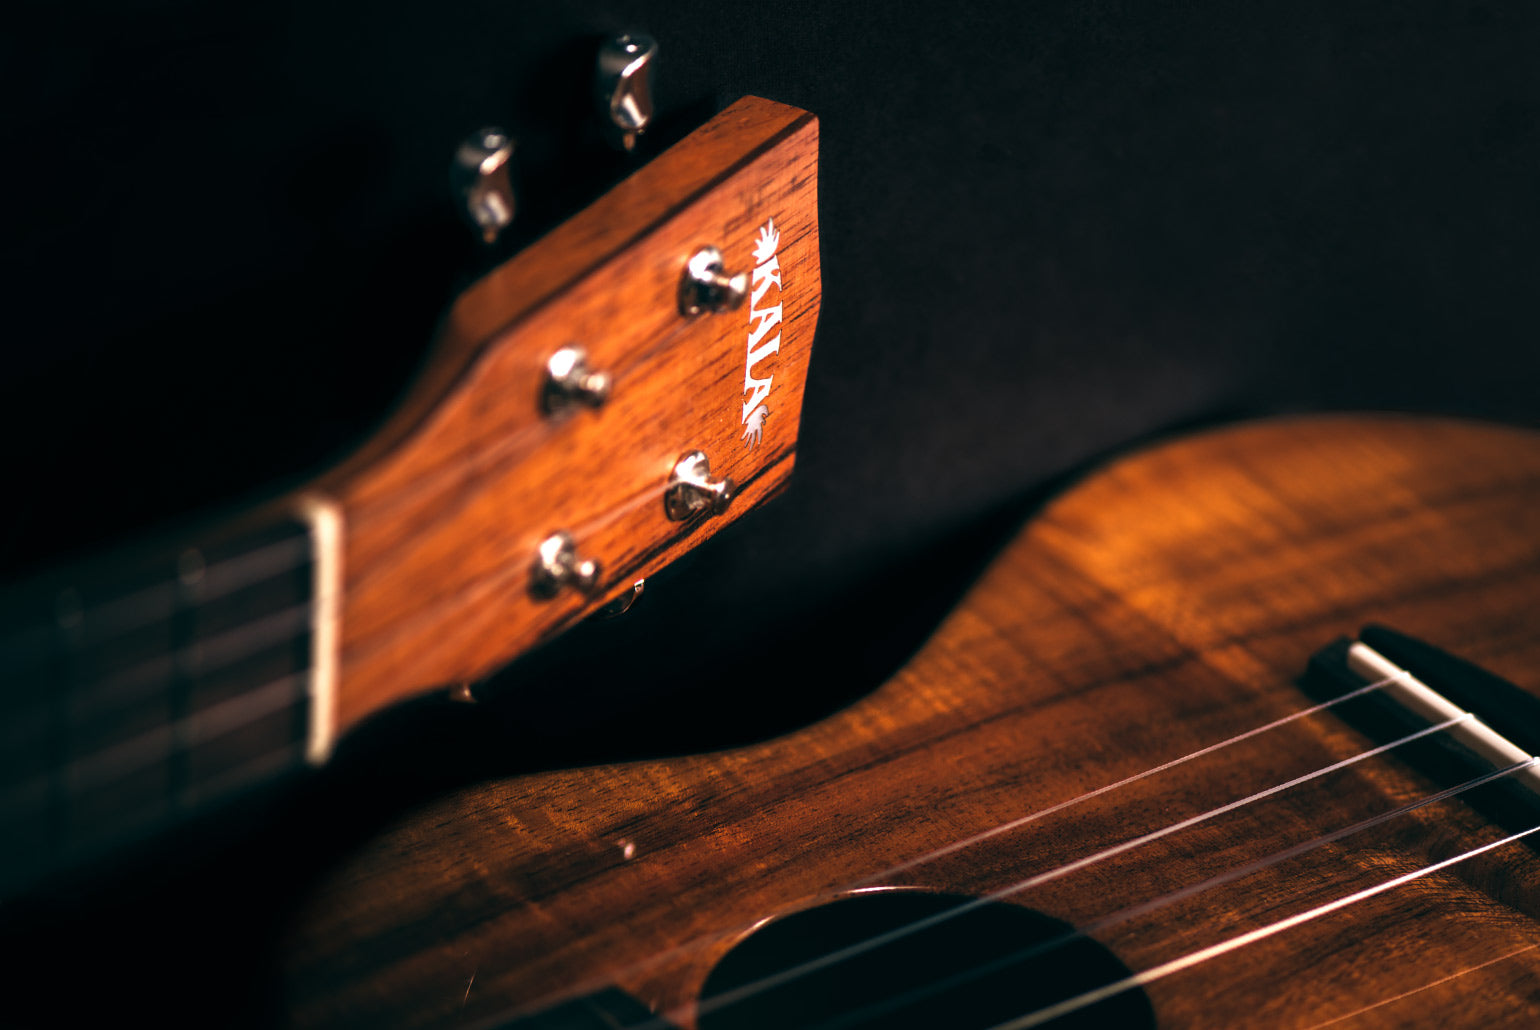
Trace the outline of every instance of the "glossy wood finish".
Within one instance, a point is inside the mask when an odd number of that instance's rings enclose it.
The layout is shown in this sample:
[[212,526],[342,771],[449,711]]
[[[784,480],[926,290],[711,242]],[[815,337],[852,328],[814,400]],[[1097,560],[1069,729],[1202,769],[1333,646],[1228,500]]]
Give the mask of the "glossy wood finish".
[[[437,351],[415,393],[377,442],[319,488],[341,505],[345,536],[337,729],[342,731],[369,714],[419,691],[477,679],[668,562],[780,490],[793,466],[803,387],[820,305],[817,205],[817,120],[803,110],[747,97],[633,175],[594,205],[474,285],[450,310]],[[717,245],[730,272],[751,270],[760,232],[772,219],[779,236],[781,344],[755,371],[775,375],[762,442],[750,448],[741,423],[750,308],[686,319],[675,298],[686,261],[701,246]],[[739,494],[725,515],[679,523],[665,519],[662,498],[670,470],[681,455],[697,448],[707,453],[713,474],[737,480]],[[590,365],[613,376],[611,398],[603,407],[548,419],[538,404],[548,357],[574,342],[587,350]],[[529,596],[529,571],[539,542],[558,529],[572,533],[581,555],[603,564],[602,587],[591,598],[569,590],[549,601]]]
[[[405,817],[364,846],[314,892],[291,936],[286,985],[298,1025],[484,1025],[535,999],[612,981],[687,1026],[702,978],[731,942],[759,920],[812,904],[850,885],[912,885],[983,894],[1363,751],[1368,741],[1331,714],[1313,716],[906,869],[882,871],[1309,706],[1296,681],[1312,651],[1374,619],[1438,642],[1529,688],[1540,683],[1540,439],[1485,425],[1386,416],[1289,419],[1238,427],[1158,446],[1101,469],[1036,517],[929,642],[895,678],[852,708],[788,737],[732,752],[537,775],[463,789]],[[1515,844],[1151,985],[1149,993],[1162,1026],[1344,1026],[1532,1025],[1540,1016],[1540,860]],[[1390,752],[1008,898],[1079,925],[1426,795],[1434,787]],[[1457,799],[1430,806],[1260,872],[1095,933],[1137,971],[1501,837],[1502,833]]]

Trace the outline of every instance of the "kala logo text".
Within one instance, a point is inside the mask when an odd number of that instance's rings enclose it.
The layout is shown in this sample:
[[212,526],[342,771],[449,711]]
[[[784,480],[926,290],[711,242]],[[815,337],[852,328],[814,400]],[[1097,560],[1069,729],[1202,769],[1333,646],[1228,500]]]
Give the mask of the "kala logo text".
[[781,340],[780,332],[766,340],[767,335],[782,322],[780,266],[776,252],[780,236],[771,218],[760,231],[754,254],[756,264],[751,278],[751,298],[745,367],[744,400],[741,419],[745,427],[743,438],[750,450],[760,442],[764,425],[770,414],[766,402],[773,383],[773,372],[756,379],[755,369],[778,351]]

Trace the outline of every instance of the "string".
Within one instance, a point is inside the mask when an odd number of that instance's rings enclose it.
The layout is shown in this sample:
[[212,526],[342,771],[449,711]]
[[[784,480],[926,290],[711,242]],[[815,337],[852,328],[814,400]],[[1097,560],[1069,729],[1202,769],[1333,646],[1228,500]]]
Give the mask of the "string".
[[1151,900],[1139,903],[1073,928],[1053,938],[943,979],[863,1007],[841,1016],[807,1027],[802,1030],[833,1030],[863,1021],[1057,949],[1076,940],[1113,927],[1245,877],[1390,821],[1424,807],[1450,799],[1468,791],[1540,764],[1540,759],[1533,758],[1480,776],[1329,833],[1251,861]]
[[[1149,983],[1324,915],[1372,897],[1417,878],[1525,837],[1540,830],[1538,826],[1504,839],[1327,904],[1153,968],[1061,1004],[1001,1025],[994,1030],[1013,1030],[1037,1025],[1145,983]],[[1192,754],[1108,785],[1071,800],[924,854],[892,868],[858,881],[859,886],[921,865],[1041,819],[1081,801],[1090,799],[1263,732],[1381,687],[1391,679],[1354,691],[1325,703],[1283,718]],[[1199,890],[1208,889],[1353,833],[1492,779],[1531,765],[1535,759],[1505,769],[1364,821],[1347,828],[1254,862],[1167,895],[1163,898],[1126,909],[1121,913],[1095,921],[1077,932],[1085,933],[1175,902]],[[1471,717],[1466,713],[1399,740],[1234,802],[1064,866],[1018,885],[1011,893],[1072,872],[1255,801],[1260,800],[1297,785],[1423,736],[1444,730]],[[143,753],[149,738],[169,734],[174,728],[203,719],[215,726],[227,720],[230,712],[250,713],[249,723],[279,708],[256,696],[271,694],[271,688],[288,685],[290,677],[254,691],[251,697],[238,697],[200,713],[193,713],[167,726],[120,744],[105,748],[72,763],[72,768],[108,763],[107,769],[97,768],[93,777],[100,780],[108,773],[138,766],[122,766],[125,756]],[[469,467],[484,467],[491,465],[544,427],[536,423],[509,435],[490,448],[477,452],[457,466],[438,468],[433,474],[420,477],[411,486],[415,488],[393,496],[389,508],[393,510],[427,492],[431,485]],[[92,611],[93,625],[110,627],[113,633],[120,634],[147,623],[146,613],[153,607],[148,598],[166,588],[154,587],[103,604]],[[308,551],[301,549],[298,541],[288,541],[259,551],[233,558],[209,567],[209,572],[227,566],[243,565],[257,570],[264,564],[251,559],[266,552],[288,555],[291,551],[299,551],[300,560],[292,560],[287,566],[244,581],[230,580],[216,593],[207,595],[201,600],[208,600],[231,593],[245,585],[303,566],[309,559]],[[1502,956],[1347,1015],[1328,1021],[1334,1023],[1412,994],[1540,946],[1530,945]],[[633,511],[639,504],[653,502],[658,490],[632,499],[621,506],[591,520],[584,528],[607,525]],[[92,689],[109,695],[124,682],[134,683],[145,670],[143,665],[93,685]],[[226,656],[226,661],[209,666],[214,669],[250,654],[260,643],[234,652],[234,657]],[[487,590],[506,582],[509,574],[505,571],[492,577],[494,582]],[[478,583],[474,581],[453,597],[459,599],[472,591]],[[250,627],[240,627],[226,635],[237,636]],[[911,932],[931,920],[924,920],[907,929]],[[253,760],[246,765],[263,764],[265,756]],[[221,729],[204,737],[215,736],[228,729]],[[293,750],[291,745],[278,751]],[[1074,1006],[1059,1011],[1065,1004]],[[292,610],[277,614],[287,616]],[[519,568],[513,575],[526,571]],[[987,899],[979,899],[974,906]]]
[[[285,637],[295,623],[307,621],[313,606],[307,603],[264,616],[210,640],[187,646],[118,673],[87,688],[92,695],[107,695],[144,682],[154,682],[157,671],[175,669],[177,661],[212,654],[215,660],[198,662],[200,674],[230,665]],[[111,744],[73,758],[63,773],[118,758],[114,771],[122,776],[152,764],[161,756],[150,746],[161,740],[175,740],[174,731],[191,727],[198,718],[208,719],[217,707],[223,716],[232,711],[249,711],[249,719],[221,728],[220,735],[265,718],[272,710],[255,704],[243,708],[238,697],[214,707],[158,726],[128,741]],[[526,568],[503,569],[496,577],[485,577],[457,592],[452,599],[457,603],[471,603],[528,573]],[[588,532],[596,531],[656,499],[651,493],[642,493],[581,527]],[[35,790],[38,782],[47,780],[51,772],[0,793],[0,811],[7,801]],[[399,628],[406,629],[433,616],[425,611]],[[250,763],[264,762],[272,756],[270,752],[251,758]],[[288,744],[273,750],[288,754]],[[253,692],[264,693],[274,683]]]
[[[971,836],[850,884],[825,891],[823,897],[832,897],[858,890],[876,880],[917,866],[936,857],[953,853],[970,845],[1076,805],[1200,757],[1252,738],[1264,732],[1321,712],[1343,702],[1381,689],[1410,675],[1404,670],[1398,674],[1360,687],[1328,700],[1198,749],[1183,756],[1001,825],[989,831]],[[764,920],[754,920],[666,949],[605,976],[592,977],[557,994],[548,995],[513,1010],[513,1015],[538,1011],[569,997],[578,996],[602,988],[622,975],[639,973],[689,951],[750,932]],[[487,1028],[499,1025],[504,1017],[476,1027]]]
[[[1184,828],[1203,818],[1213,817],[1240,805],[1269,796],[1277,791],[1286,789],[1299,783],[1330,771],[1336,767],[1330,767],[1313,774],[1258,794],[1229,806],[1224,806],[1191,821],[1176,824],[1143,838],[1128,842],[1099,855],[1090,856],[1088,860],[1082,860],[1086,865],[1091,861],[1100,861],[1149,841]],[[1031,816],[1005,824],[990,831],[957,842],[944,848],[917,857],[894,868],[891,872],[898,872],[933,860],[961,849],[1024,825],[1036,818],[1042,818],[1073,803],[1067,802]],[[1084,798],[1088,799],[1144,777],[1193,759],[1217,747],[1225,745],[1221,744],[1212,747],[1147,771],[1143,774],[1137,775],[1088,793]],[[635,508],[638,504],[652,499],[650,495],[628,503],[618,510],[614,510],[607,516],[592,520],[592,524],[604,524],[622,516]],[[1303,716],[1306,712],[1300,712],[1249,732],[1236,739],[1242,739],[1263,732],[1276,726]],[[1459,719],[1454,719],[1430,728],[1426,732],[1437,732],[1463,720],[1464,716]],[[1081,863],[1071,863],[1059,870],[1057,875],[1067,875],[1079,868],[1084,868]],[[1345,696],[1334,699],[1326,704],[1316,707],[1321,708],[1347,700]],[[867,882],[890,874],[890,872],[882,872],[874,875],[861,882]],[[484,453],[477,457],[476,463],[485,464],[490,460]],[[1377,752],[1371,751],[1341,764],[1337,767],[1368,756]],[[1352,693],[1356,694],[1373,689],[1377,685],[1371,685]],[[498,576],[496,582],[505,582],[506,576]],[[1406,739],[1413,739],[1424,734],[1417,733]],[[467,466],[473,462],[466,462]],[[1393,744],[1387,746],[1397,746]]]
[[267,648],[292,640],[296,630],[309,626],[313,609],[311,602],[304,602],[252,618],[225,632],[178,647],[162,655],[114,673],[87,686],[76,699],[80,703],[97,705],[92,715],[105,715],[138,697],[138,688],[168,678],[176,668],[191,666],[203,674],[230,666]]
[[1528,829],[1340,898],[1166,962],[1018,1018],[996,1025],[988,1030],[1027,1030],[1130,990],[1144,986],[1366,900],[1433,873],[1540,832],[1540,824]]
[[[301,674],[295,673],[272,681],[208,707],[155,727],[139,735],[71,759],[53,772],[42,774],[0,793],[0,810],[6,809],[16,798],[40,791],[53,775],[63,775],[74,791],[98,785],[112,777],[124,777],[149,767],[170,753],[168,744],[180,737],[188,749],[250,725],[306,699],[298,681]],[[255,763],[268,757],[265,753],[248,760]],[[277,749],[287,752],[289,744]]]
[[[697,1002],[696,1013],[702,1014],[737,1003],[756,994],[855,957],[1025,891],[1059,879],[1103,861],[1334,772],[1471,719],[1470,713],[1465,713],[1287,781],[1045,871],[924,918],[909,923]],[[683,1013],[670,1012],[657,1022],[640,1024],[635,1030],[667,1027],[667,1020]]]
[[[306,604],[255,619],[212,640],[189,646],[120,672],[85,688],[86,697],[100,701],[118,691],[158,680],[156,674],[174,669],[178,661],[198,655],[200,673],[238,662],[271,643],[272,633],[252,632],[264,623],[288,632],[294,618],[308,618],[312,605]],[[1014,829],[1143,778],[1151,776],[1385,686],[1394,678],[1365,686],[1255,728],[1172,761],[915,858],[865,878],[850,889],[894,875]],[[218,562],[203,570],[206,577],[214,578],[218,588],[204,599],[219,596],[279,573],[271,570],[273,556],[294,550],[302,541],[290,540]],[[104,746],[72,760],[71,767],[90,767],[105,759],[107,754],[138,756],[134,762],[117,766],[121,776],[152,764],[158,757],[148,745],[191,724],[184,718],[125,742]],[[499,573],[472,582],[455,594],[451,600],[463,604],[502,588],[526,570],[506,568]],[[579,532],[592,533],[656,499],[650,491],[637,494],[623,504],[579,527]],[[35,790],[35,781],[6,788],[0,798],[9,801]],[[271,712],[253,705],[248,723],[259,721]],[[266,762],[273,755],[263,754],[250,759],[251,764]],[[432,613],[423,613],[402,629],[425,620]],[[47,714],[45,707],[36,706],[33,715]],[[279,747],[273,753],[287,753],[287,747]],[[212,652],[215,661],[202,660]],[[122,599],[108,604],[123,605]]]
[[[206,802],[293,767],[295,760],[303,756],[303,742],[298,742],[198,781],[189,788],[193,801]],[[67,845],[68,861],[78,861],[97,853],[107,852],[151,831],[174,813],[168,800],[166,809],[143,806],[114,821],[111,836],[103,836],[71,839]]]
[[1502,962],[1540,947],[1540,941],[1519,948],[1497,957],[1440,978],[1413,989],[1398,994],[1345,1014],[1311,1026],[1308,1030],[1319,1030],[1324,1027],[1339,1023],[1457,979],[1463,976]]
[[[1198,749],[1191,753],[1001,825],[993,830],[969,837],[848,885],[827,890],[821,895],[827,898],[858,890],[876,879],[912,868],[934,857],[949,854],[982,840],[1102,795],[1119,787],[1130,784],[1297,720],[1319,713],[1345,701],[1377,691],[1410,675],[1404,670],[1398,674],[1360,687],[1328,700]],[[755,929],[764,920],[756,920],[702,936],[661,951],[606,975],[589,978],[557,994],[550,994],[511,1010],[497,1020],[475,1026],[488,1030],[510,1016],[538,1011],[564,999],[601,989],[620,976],[639,973],[696,948],[704,947],[728,938],[741,936]]]
[[1156,766],[1038,811],[944,846],[864,878],[848,889],[854,889],[882,880],[887,880],[898,874],[1039,820],[1109,792],[1169,770],[1303,718],[1318,714],[1346,701],[1377,691],[1410,675],[1404,670],[1397,674],[1355,689]]
[[[250,586],[302,568],[310,562],[309,541],[303,536],[295,536],[202,566],[199,581],[201,603],[216,600]],[[95,638],[91,647],[109,643],[127,633],[156,621],[169,622],[175,614],[163,614],[157,609],[174,605],[179,582],[169,580],[92,604],[88,609]],[[9,651],[20,646],[18,642],[45,629],[52,631],[50,626],[8,631],[0,650]]]
[[[314,602],[305,602],[249,618],[218,634],[180,646],[77,687],[69,700],[72,708],[87,710],[92,718],[103,718],[151,695],[149,688],[169,685],[179,668],[194,668],[200,677],[230,667],[271,647],[293,640],[296,632],[309,626]],[[215,591],[200,595],[200,602],[209,601],[291,570],[273,567],[272,556],[284,554],[301,545],[308,563],[309,547],[305,540],[289,540],[205,567],[205,580],[213,570],[225,570],[215,576]],[[41,730],[54,717],[53,702],[45,693],[29,710],[12,714],[7,720],[7,738],[13,740]],[[115,742],[74,758],[72,762],[92,762],[97,754],[125,746],[125,742]],[[169,730],[182,720],[172,720],[156,730]],[[109,603],[120,606],[135,595]],[[18,793],[22,788],[10,788],[7,793]]]

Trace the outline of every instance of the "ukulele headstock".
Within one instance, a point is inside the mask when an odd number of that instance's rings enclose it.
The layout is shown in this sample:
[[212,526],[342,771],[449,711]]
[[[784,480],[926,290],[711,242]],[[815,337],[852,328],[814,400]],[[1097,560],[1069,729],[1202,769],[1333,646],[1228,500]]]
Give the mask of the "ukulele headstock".
[[335,526],[334,590],[323,594],[337,642],[336,680],[321,744],[383,706],[412,694],[477,679],[615,597],[783,489],[794,461],[803,388],[821,299],[817,209],[817,120],[805,111],[746,97],[626,179],[597,202],[475,283],[450,307],[428,367],[400,412],[360,454],[307,494],[306,503]]

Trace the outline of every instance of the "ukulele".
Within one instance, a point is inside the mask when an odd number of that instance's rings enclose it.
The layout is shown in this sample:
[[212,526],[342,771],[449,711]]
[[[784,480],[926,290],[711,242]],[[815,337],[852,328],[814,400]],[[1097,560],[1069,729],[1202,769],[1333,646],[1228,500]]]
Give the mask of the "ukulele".
[[[1514,684],[1540,685],[1540,437],[1493,425],[1389,414],[1279,418],[1165,442],[1106,464],[1038,512],[917,654],[886,684],[843,711],[788,736],[736,750],[505,778],[459,789],[395,819],[320,878],[302,899],[279,959],[285,1019],[299,1026],[736,1028],[1125,1026],[1198,1027],[1530,1026],[1540,1019],[1540,817],[1533,760],[1471,747],[1473,718],[1422,713],[1381,695],[1412,682],[1405,669],[1328,684],[1305,674],[1313,654],[1377,620],[1452,649]],[[1493,722],[1497,736],[1533,731]]]
[[820,303],[816,118],[792,107],[752,97],[740,100],[545,237],[474,282],[447,310],[429,364],[387,425],[344,463],[297,490],[243,511],[13,586],[1,599],[0,901],[25,895],[61,872],[86,870],[257,788],[325,764],[339,739],[378,713],[437,690],[460,690],[579,620],[636,594],[642,580],[783,489],[794,464],[803,387]]

